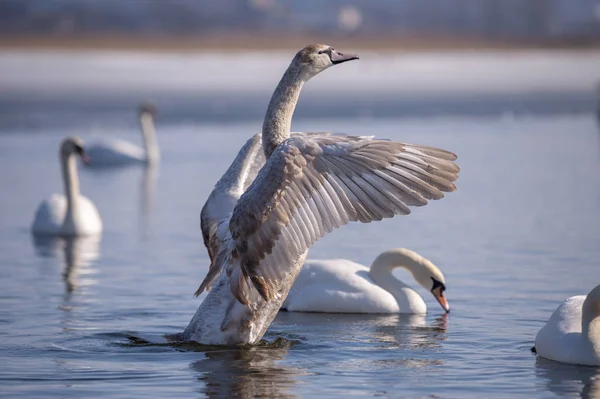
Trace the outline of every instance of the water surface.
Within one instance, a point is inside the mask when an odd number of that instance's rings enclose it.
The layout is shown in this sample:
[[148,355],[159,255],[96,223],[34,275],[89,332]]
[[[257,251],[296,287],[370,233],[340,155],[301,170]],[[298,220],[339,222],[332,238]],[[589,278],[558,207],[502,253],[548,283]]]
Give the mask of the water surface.
[[[133,114],[118,113],[109,124],[59,121],[34,127],[5,123],[0,138],[0,397],[218,397],[476,397],[599,397],[600,370],[538,360],[530,351],[535,335],[557,305],[568,296],[586,293],[600,281],[600,135],[593,113],[577,112],[411,117],[398,118],[358,117],[349,110],[337,118],[299,117],[294,123],[293,130],[332,130],[437,146],[457,152],[461,169],[457,191],[406,216],[367,225],[351,224],[330,234],[309,251],[312,258],[345,257],[368,265],[381,251],[395,247],[409,247],[434,261],[445,273],[452,312],[446,316],[431,295],[419,288],[429,307],[428,315],[333,315],[280,313],[266,335],[266,344],[250,348],[208,348],[192,345],[146,345],[129,340],[130,335],[146,337],[182,331],[202,299],[191,296],[209,268],[199,229],[199,212],[210,190],[247,137],[260,129],[260,118],[232,122],[165,119],[157,125],[163,161],[157,170],[134,168],[103,171],[80,170],[82,192],[96,203],[106,227],[100,240],[35,242],[28,231],[37,203],[52,193],[61,191],[57,146],[65,135],[78,134],[88,143],[99,136],[117,136],[139,143]],[[406,272],[397,275],[410,281]]]

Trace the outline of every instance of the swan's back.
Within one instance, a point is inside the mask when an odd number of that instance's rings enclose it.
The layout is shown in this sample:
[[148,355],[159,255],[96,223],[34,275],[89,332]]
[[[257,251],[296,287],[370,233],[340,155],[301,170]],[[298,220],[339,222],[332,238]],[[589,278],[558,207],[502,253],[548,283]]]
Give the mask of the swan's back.
[[310,260],[305,263],[288,296],[282,307],[288,311],[309,312],[344,313],[398,313],[399,309],[397,302],[393,295],[384,289],[373,283],[368,274],[369,270],[366,266],[344,259],[332,259],[328,260]]
[[90,158],[90,162],[89,166],[116,166],[123,165],[146,162],[146,154],[144,149],[140,147],[123,140],[112,140],[110,141],[102,141],[94,144],[86,148],[86,152]]
[[564,302],[556,309],[542,329],[538,333],[535,340],[535,348],[539,356],[556,361],[575,364],[585,364],[585,359],[591,355],[586,353],[586,349],[582,344],[581,334],[582,320],[582,308],[586,295],[571,297]]

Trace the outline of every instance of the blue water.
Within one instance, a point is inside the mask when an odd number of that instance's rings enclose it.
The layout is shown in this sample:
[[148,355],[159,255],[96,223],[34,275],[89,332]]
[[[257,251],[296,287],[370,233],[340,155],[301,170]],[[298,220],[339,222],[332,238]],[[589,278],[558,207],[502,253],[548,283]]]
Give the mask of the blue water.
[[5,122],[0,133],[0,397],[59,397],[148,398],[171,397],[311,397],[430,397],[449,398],[516,397],[600,397],[600,370],[539,361],[530,351],[535,335],[557,305],[568,296],[586,293],[600,281],[600,133],[592,112],[470,115],[390,118],[379,117],[359,118],[351,111],[334,118],[298,117],[293,130],[332,130],[437,146],[457,152],[461,169],[457,191],[406,216],[368,225],[352,224],[339,229],[315,245],[308,256],[315,258],[345,257],[368,265],[381,251],[395,247],[409,247],[434,261],[445,273],[452,313],[445,315],[432,296],[418,287],[430,309],[426,316],[333,315],[280,313],[268,331],[264,344],[249,348],[209,348],[193,345],[167,346],[143,344],[129,338],[181,332],[202,300],[192,295],[209,267],[199,228],[199,212],[210,190],[246,138],[261,129],[259,116],[232,122],[165,117],[156,124],[163,159],[157,171],[134,168],[104,171],[80,170],[82,192],[96,203],[106,227],[100,241],[35,243],[28,231],[36,206],[45,196],[62,191],[58,161],[58,144],[64,136],[76,134],[88,142],[99,136],[113,136],[140,142],[134,115],[122,111],[107,124],[63,121],[67,111],[34,127]]

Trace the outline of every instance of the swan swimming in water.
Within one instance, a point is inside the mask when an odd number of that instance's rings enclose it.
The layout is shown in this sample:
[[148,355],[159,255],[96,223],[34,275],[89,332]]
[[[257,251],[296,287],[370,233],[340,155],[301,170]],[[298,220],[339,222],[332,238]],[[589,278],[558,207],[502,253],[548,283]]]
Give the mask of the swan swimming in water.
[[346,259],[318,260],[307,260],[282,306],[282,310],[304,312],[347,313],[390,313],[419,314],[426,313],[427,307],[422,297],[411,287],[393,276],[392,271],[398,267],[406,268],[420,285],[430,291],[445,311],[449,313],[450,307],[445,296],[446,285],[443,274],[431,261],[408,249],[400,248],[383,252],[375,259],[370,268]]
[[560,362],[580,365],[595,366],[600,366],[600,284],[590,291],[587,296],[583,295],[570,297],[555,310],[546,324],[538,333],[535,339],[535,346],[533,350],[541,357]]
[[83,236],[100,234],[102,230],[102,221],[94,204],[87,197],[80,195],[78,174],[75,155],[79,155],[84,162],[90,162],[83,148],[83,141],[76,137],[69,137],[62,141],[59,152],[65,195],[54,194],[38,206],[31,229],[32,233],[37,235],[60,236]]
[[135,164],[141,164],[156,165],[160,160],[160,154],[155,134],[154,123],[154,118],[156,114],[156,108],[150,104],[143,104],[139,111],[140,123],[144,148],[138,146],[122,140],[104,140],[100,142],[92,144],[87,148],[87,152],[92,161],[86,166],[93,167],[113,167],[130,165]]
[[265,116],[261,137],[257,135],[248,140],[210,195],[201,212],[201,227],[211,262],[209,272],[195,294],[211,289],[179,338],[206,344],[255,343],[260,340],[279,310],[303,264],[308,250],[316,241],[334,229],[353,221],[368,222],[410,213],[409,206],[423,206],[430,200],[442,199],[444,192],[454,191],[459,168],[452,161],[457,158],[453,153],[435,148],[376,139],[369,136],[350,136],[325,133],[290,133],[291,120],[301,89],[305,82],[331,66],[358,59],[358,55],[341,53],[326,45],[309,45],[297,53],[281,79],[271,99]]

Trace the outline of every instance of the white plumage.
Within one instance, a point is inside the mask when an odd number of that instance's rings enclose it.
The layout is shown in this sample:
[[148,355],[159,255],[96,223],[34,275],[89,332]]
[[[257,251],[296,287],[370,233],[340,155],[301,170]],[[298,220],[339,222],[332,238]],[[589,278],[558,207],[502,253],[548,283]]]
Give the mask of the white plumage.
[[76,137],[70,137],[63,141],[60,148],[60,158],[65,194],[54,194],[40,204],[35,213],[31,229],[32,233],[37,235],[60,236],[82,236],[100,234],[102,230],[102,221],[94,204],[87,198],[80,194],[75,155],[79,154],[82,158],[86,159],[82,141]]
[[587,295],[574,296],[569,298],[558,307],[544,326],[538,333],[535,340],[535,349],[538,355],[547,359],[567,363],[594,366],[600,366],[600,284]]
[[346,259],[307,260],[282,306],[284,310],[295,312],[356,313],[388,313],[421,314],[427,312],[427,305],[419,293],[407,284],[397,279],[392,273],[395,268],[406,268],[419,284],[432,293],[446,312],[450,309],[445,296],[446,285],[442,272],[429,260],[412,251],[402,248],[382,252],[369,267]]

